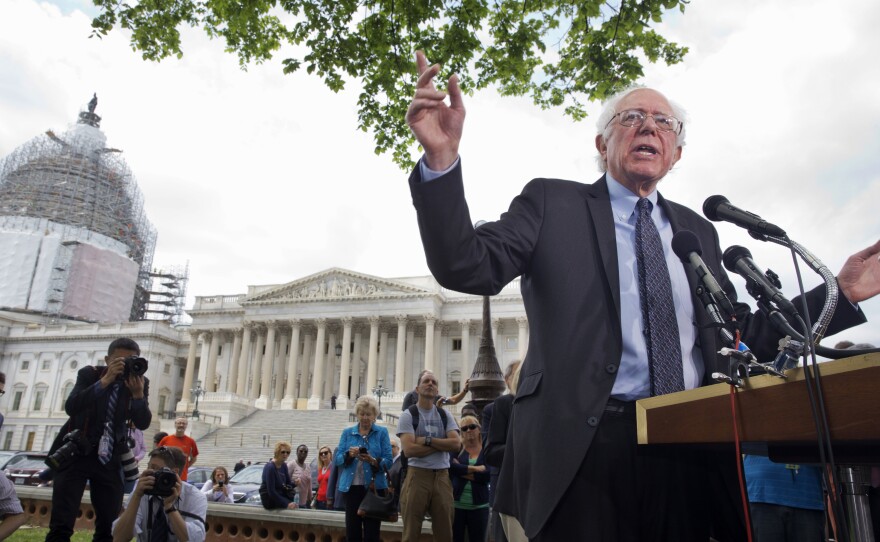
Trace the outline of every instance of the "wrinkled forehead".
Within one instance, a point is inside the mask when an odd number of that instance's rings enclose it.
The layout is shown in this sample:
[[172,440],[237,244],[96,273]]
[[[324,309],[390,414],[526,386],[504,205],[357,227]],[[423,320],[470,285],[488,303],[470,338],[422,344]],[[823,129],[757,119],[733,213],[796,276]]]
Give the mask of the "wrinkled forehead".
[[616,107],[616,112],[632,109],[636,109],[644,111],[648,113],[662,113],[668,115],[673,115],[673,110],[669,102],[664,95],[652,89],[637,89],[627,95],[619,101]]
[[432,383],[436,384],[437,382],[436,376],[432,373],[428,372],[426,372],[421,378],[419,385],[421,385],[429,381]]

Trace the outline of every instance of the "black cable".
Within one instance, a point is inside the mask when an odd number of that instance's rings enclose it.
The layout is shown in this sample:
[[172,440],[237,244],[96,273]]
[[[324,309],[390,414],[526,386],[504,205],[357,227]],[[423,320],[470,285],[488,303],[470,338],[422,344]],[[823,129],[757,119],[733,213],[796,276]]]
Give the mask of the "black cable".
[[[816,355],[816,350],[813,346],[815,342],[807,304],[805,291],[795,249],[789,245],[793,260],[799,290],[801,294],[801,311],[804,318],[797,318],[804,330],[805,344],[810,347],[803,352],[803,361],[804,375],[819,447],[820,462],[823,470],[823,480],[827,480],[830,476],[832,488],[829,492],[830,501],[837,519],[837,524],[840,531],[837,539],[844,540],[849,540],[846,514],[842,504],[842,486],[840,482],[834,457],[821,383],[821,378]],[[816,373],[812,376],[811,369]]]

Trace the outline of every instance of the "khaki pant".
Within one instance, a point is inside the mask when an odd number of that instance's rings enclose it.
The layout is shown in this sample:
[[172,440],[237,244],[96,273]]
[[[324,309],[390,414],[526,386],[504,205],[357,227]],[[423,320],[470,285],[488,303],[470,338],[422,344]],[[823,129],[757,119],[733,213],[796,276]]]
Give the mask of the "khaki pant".
[[426,512],[430,512],[433,532],[433,539],[438,542],[452,542],[452,524],[454,512],[453,503],[453,495],[450,477],[447,469],[432,470],[409,466],[401,492],[400,504],[403,523],[403,542],[418,542],[421,534],[422,523]]

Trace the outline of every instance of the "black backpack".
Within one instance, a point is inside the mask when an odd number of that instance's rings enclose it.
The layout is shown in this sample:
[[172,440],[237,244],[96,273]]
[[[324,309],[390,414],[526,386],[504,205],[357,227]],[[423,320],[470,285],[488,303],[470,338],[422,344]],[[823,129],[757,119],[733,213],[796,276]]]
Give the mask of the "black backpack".
[[[408,470],[408,461],[406,456],[401,447],[400,462],[400,474],[398,483],[395,489],[398,495],[399,495]],[[411,415],[414,435],[418,426],[420,417],[419,410],[417,405],[412,405],[407,409]],[[443,408],[438,406],[437,408],[445,431],[448,420],[448,416],[446,412]]]

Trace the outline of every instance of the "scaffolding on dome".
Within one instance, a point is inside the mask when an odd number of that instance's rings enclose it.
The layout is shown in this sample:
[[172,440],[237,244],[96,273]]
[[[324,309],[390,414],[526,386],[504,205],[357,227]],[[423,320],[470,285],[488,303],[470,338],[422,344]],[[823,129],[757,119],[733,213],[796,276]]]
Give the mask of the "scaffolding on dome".
[[[38,224],[48,232],[50,224],[53,232],[60,232],[62,246],[67,247],[78,244],[84,235],[98,234],[119,242],[126,247],[120,251],[138,266],[137,283],[131,307],[131,321],[143,317],[151,281],[150,276],[157,235],[146,214],[143,196],[119,149],[105,147],[106,138],[100,128],[101,117],[94,113],[95,98],[87,111],[80,112],[78,122],[60,136],[50,130],[19,147],[0,162],[0,216],[6,223],[18,221],[22,224]],[[46,313],[60,316],[65,288],[72,278],[64,274],[68,268],[63,260],[70,255],[62,248],[56,257]]]
[[173,266],[162,269],[155,269],[149,274],[150,280],[150,289],[146,292],[147,296],[143,318],[147,320],[158,320],[167,321],[174,325],[179,325],[185,323],[186,316],[185,311],[186,294],[189,277],[189,263],[183,266]]

